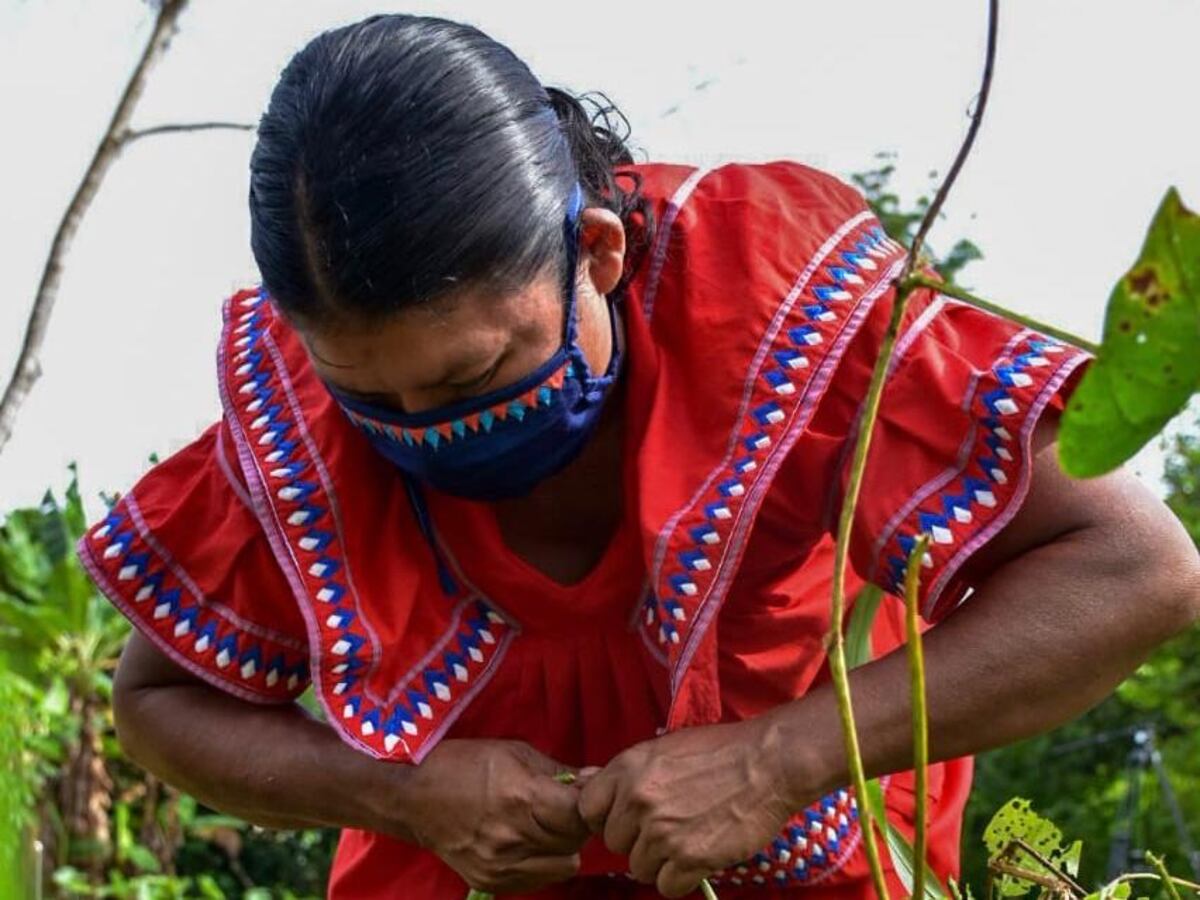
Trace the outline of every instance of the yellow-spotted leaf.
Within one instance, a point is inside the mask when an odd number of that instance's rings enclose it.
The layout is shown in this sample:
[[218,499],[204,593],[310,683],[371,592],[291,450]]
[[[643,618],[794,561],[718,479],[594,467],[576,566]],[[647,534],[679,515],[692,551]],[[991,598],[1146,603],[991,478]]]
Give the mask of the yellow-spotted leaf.
[[1169,190],[1154,217],[1137,263],[1119,280],[1109,299],[1101,350],[1068,403],[1059,434],[1060,459],[1066,472],[1079,477],[1094,476],[1112,470],[1131,457],[1185,407],[1192,394],[1200,388],[1200,218],[1183,205],[1175,188]]

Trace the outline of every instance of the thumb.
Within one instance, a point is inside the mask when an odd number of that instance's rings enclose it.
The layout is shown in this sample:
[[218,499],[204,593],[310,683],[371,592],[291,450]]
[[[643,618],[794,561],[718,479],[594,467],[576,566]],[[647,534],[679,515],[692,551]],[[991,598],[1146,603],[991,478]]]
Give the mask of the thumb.
[[580,769],[575,774],[575,782],[576,786],[582,788],[596,775],[601,771],[601,768],[596,766],[588,766]]
[[612,777],[606,777],[602,771],[593,770],[584,782],[579,793],[578,807],[580,815],[594,834],[598,834],[604,831],[606,822],[616,798],[617,780]]
[[548,776],[554,778],[562,783],[572,783],[577,776],[578,772],[577,768],[565,765],[549,757],[527,744],[520,744],[518,752],[518,756],[531,774]]

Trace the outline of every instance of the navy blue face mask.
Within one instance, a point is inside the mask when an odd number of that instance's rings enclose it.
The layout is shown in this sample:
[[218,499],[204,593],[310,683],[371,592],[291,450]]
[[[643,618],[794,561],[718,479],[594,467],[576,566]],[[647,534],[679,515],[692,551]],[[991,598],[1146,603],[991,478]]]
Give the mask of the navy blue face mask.
[[592,373],[577,340],[575,284],[582,191],[577,183],[568,206],[565,228],[568,259],[563,343],[553,356],[518,382],[488,394],[419,414],[407,414],[365,403],[330,387],[331,392],[350,418],[368,437],[377,451],[408,475],[443,492],[467,498],[488,501],[522,496],[577,457],[597,424],[605,400],[619,372],[621,353],[617,336],[617,316],[611,300],[608,308],[613,331],[612,356],[606,371],[601,376]]

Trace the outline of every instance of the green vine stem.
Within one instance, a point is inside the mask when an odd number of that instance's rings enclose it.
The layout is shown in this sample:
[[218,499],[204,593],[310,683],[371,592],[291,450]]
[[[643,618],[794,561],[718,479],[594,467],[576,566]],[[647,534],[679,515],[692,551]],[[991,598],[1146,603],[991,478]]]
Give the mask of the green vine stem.
[[1157,869],[1163,884],[1168,893],[1173,900],[1182,900],[1181,896],[1176,886],[1172,877],[1169,873],[1162,857],[1150,852],[1146,852],[1146,857]]
[[[874,821],[854,717],[848,678],[843,628],[845,615],[845,581],[851,532],[885,380],[909,296],[916,286],[911,280],[921,255],[924,242],[969,154],[979,130],[990,93],[997,45],[999,0],[988,0],[988,29],[984,68],[978,100],[966,134],[944,179],[920,224],[895,286],[896,295],[887,330],[880,346],[868,389],[838,521],[833,574],[830,629],[826,642],[829,649],[830,668],[842,727],[848,766],[856,793],[865,849],[877,900],[890,900],[875,837]],[[914,860],[916,870],[923,868],[925,860],[922,856]]]
[[[1154,873],[1128,873],[1118,877],[1108,884],[1105,889],[1111,888],[1119,884],[1142,880],[1151,880],[1160,883],[1164,883],[1161,875]],[[1176,876],[1169,876],[1167,881],[1173,885],[1185,887],[1200,895],[1200,883],[1193,882]]]
[[1040,333],[1074,345],[1096,356],[1100,350],[1099,345],[1052,325],[1021,314],[988,300],[973,294],[953,284],[948,284],[914,273],[904,282],[914,287],[929,288],[937,292],[963,301],[1023,325]]
[[850,536],[887,370],[898,335],[909,293],[901,287],[897,292],[888,327],[881,344],[868,389],[860,428],[854,448],[849,477],[839,517],[833,574],[830,630],[827,638],[831,672],[842,727],[848,766],[857,798],[864,845],[877,897],[883,900],[890,898],[876,841],[863,761],[853,714],[853,706],[848,680],[843,623],[845,615],[845,582]]
[[922,637],[919,624],[919,593],[921,565],[929,544],[929,535],[923,533],[917,540],[908,558],[904,584],[906,611],[907,650],[910,672],[913,738],[913,768],[915,772],[915,815],[913,883],[912,895],[919,900],[925,898],[927,834],[927,790],[929,755],[925,673]]

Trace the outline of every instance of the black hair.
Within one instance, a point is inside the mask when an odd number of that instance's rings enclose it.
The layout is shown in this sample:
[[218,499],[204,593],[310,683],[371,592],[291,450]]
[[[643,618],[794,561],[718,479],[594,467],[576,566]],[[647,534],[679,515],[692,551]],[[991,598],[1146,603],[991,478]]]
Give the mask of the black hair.
[[345,318],[366,321],[479,284],[504,292],[518,289],[551,266],[565,279],[564,218],[574,182],[582,184],[586,205],[602,205],[619,214],[627,230],[627,264],[618,291],[631,279],[653,235],[654,219],[637,173],[616,171],[634,161],[628,146],[629,122],[605,96],[544,87],[510,50],[473,26],[437,18],[390,13],[320,34],[295,55],[283,72],[259,126],[250,179],[251,244],[265,286],[285,314],[313,323]]

